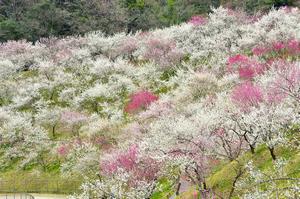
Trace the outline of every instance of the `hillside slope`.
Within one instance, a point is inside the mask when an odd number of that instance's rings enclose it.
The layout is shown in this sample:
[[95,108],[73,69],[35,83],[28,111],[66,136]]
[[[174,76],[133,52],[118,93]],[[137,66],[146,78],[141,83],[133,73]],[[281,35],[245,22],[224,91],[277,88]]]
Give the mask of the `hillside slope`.
[[10,178],[10,172],[19,176],[33,174],[38,177],[55,178],[62,184],[67,184],[73,177],[76,185],[82,182],[80,190],[70,188],[67,192],[78,191],[69,197],[73,199],[104,198],[141,198],[184,197],[204,198],[210,196],[221,198],[295,198],[299,193],[299,146],[300,64],[300,11],[296,8],[285,7],[261,16],[249,16],[245,13],[221,8],[216,9],[206,18],[195,15],[189,22],[176,26],[128,35],[123,32],[107,38],[100,32],[93,32],[81,37],[54,38],[44,39],[34,44],[24,41],[10,41],[0,45],[0,161],[1,183]]

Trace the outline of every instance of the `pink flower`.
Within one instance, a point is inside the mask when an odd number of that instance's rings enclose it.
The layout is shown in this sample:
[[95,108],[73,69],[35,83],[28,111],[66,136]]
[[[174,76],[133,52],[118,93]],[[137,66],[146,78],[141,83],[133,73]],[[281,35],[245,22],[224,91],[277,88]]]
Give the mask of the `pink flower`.
[[194,191],[193,194],[194,199],[197,199],[198,197],[198,192],[196,191]]
[[236,70],[236,66],[245,65],[249,62],[249,58],[247,56],[238,54],[238,55],[233,56],[228,58],[227,63],[227,70],[230,72],[235,72]]
[[119,157],[117,157],[117,161],[119,165],[119,167],[121,167],[127,170],[132,170],[134,166],[136,163],[137,159],[138,149],[136,145],[132,145],[126,152],[119,154]]
[[151,118],[159,117],[160,116],[170,114],[172,111],[173,106],[171,102],[167,101],[166,102],[158,101],[156,102],[151,104],[151,105],[147,110],[142,112],[139,114],[139,118],[143,120]]
[[285,44],[282,42],[277,42],[273,43],[273,48],[275,51],[279,51],[285,48]]
[[129,98],[131,98],[129,104],[125,107],[125,111],[129,113],[132,113],[142,108],[146,108],[147,107],[153,102],[159,99],[158,98],[158,97],[154,95],[154,94],[148,91],[141,91],[134,94]]
[[120,168],[124,169],[127,171],[128,171],[132,170],[137,163],[138,148],[137,145],[131,145],[127,151],[116,151],[109,159],[102,161],[101,165],[100,166],[103,172],[107,174],[111,174],[118,170]]
[[238,54],[238,55],[233,56],[228,58],[228,64],[231,65],[239,63],[247,62],[249,59],[247,56]]
[[260,63],[257,63],[255,64],[254,65],[255,74],[257,75],[260,75],[264,73],[265,71],[269,69],[269,68],[268,64],[264,63],[265,64]]
[[66,60],[72,56],[72,52],[68,49],[64,49],[60,50],[56,53],[55,54],[53,57],[53,59],[56,63],[61,61]]
[[245,79],[250,79],[254,77],[255,76],[255,72],[253,68],[251,67],[240,67],[238,71],[239,73],[239,77]]
[[62,145],[57,148],[57,153],[61,156],[66,156],[69,152],[69,147],[66,145]]
[[298,66],[291,64],[287,64],[283,67],[279,68],[278,75],[277,79],[275,80],[273,85],[272,86],[276,89],[274,90],[278,89],[278,93],[280,94],[280,90],[284,95],[282,96],[288,95],[299,100],[300,98],[299,90],[300,86],[300,69]]
[[0,43],[0,55],[6,56],[10,56],[13,55],[13,56],[28,52],[32,52],[32,51],[34,48],[34,46],[30,43],[25,40],[21,40],[17,41],[8,41],[5,43]]
[[265,47],[259,46],[255,47],[252,49],[252,52],[254,55],[261,56],[269,52],[270,50],[270,49]]
[[160,169],[161,164],[155,160],[150,157],[144,156],[146,157],[141,157],[138,163],[133,170],[132,174],[132,178],[129,182],[129,183],[131,186],[135,186],[139,184],[137,183],[141,181],[146,182],[144,181],[149,182],[156,179],[157,177],[157,175]]
[[94,144],[98,145],[102,148],[100,149],[106,150],[110,148],[111,146],[110,140],[104,136],[100,136],[98,137],[94,137],[92,141],[93,143],[94,141]]
[[235,16],[237,15],[237,13],[233,8],[231,4],[227,9],[227,11],[228,15]]
[[117,171],[118,167],[118,164],[116,162],[112,161],[104,161],[103,163],[102,161],[101,167],[102,171],[107,174],[111,174]]
[[294,40],[290,40],[287,45],[288,51],[292,54],[296,54],[300,52],[300,42],[296,40],[292,39]]
[[263,95],[260,87],[256,86],[254,86],[251,82],[247,81],[239,85],[234,88],[231,97],[233,102],[240,107],[243,111],[247,111],[251,106],[256,106],[261,102],[263,101]]
[[198,26],[203,25],[207,23],[207,19],[202,16],[199,15],[195,16],[194,16],[187,22],[193,24],[194,26]]
[[236,55],[228,58],[227,64],[228,62],[227,69],[230,72],[236,72],[236,70],[239,74],[240,78],[245,79],[250,79],[256,76],[257,75],[261,74],[267,69],[266,65],[261,63],[254,59],[250,59],[250,58],[244,55]]
[[138,36],[143,38],[144,37],[150,36],[150,33],[147,31],[143,31],[139,33],[138,32]]

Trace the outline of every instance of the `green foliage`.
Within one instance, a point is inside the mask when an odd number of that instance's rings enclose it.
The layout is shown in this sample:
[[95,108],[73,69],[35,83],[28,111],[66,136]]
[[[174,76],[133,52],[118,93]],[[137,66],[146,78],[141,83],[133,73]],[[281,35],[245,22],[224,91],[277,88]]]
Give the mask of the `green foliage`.
[[160,187],[160,190],[152,194],[151,199],[165,199],[170,198],[170,197],[174,192],[173,187],[174,187],[172,182],[170,180],[166,179],[161,179],[159,182],[158,186]]
[[260,10],[264,11],[273,7],[277,8],[284,5],[293,6],[297,6],[296,0],[247,0],[243,1],[215,0],[205,0],[201,1],[195,0],[166,0],[162,1],[158,0],[114,0],[110,1],[102,0],[91,0],[87,1],[77,0],[28,0],[24,1],[18,0],[2,0],[0,3],[0,42],[11,40],[28,39],[26,40],[35,41],[42,37],[57,36],[61,36],[83,34],[90,31],[99,30],[107,34],[113,34],[120,31],[133,32],[140,30],[147,30],[181,23],[188,20],[191,16],[210,12],[211,6],[216,7],[223,5],[235,8],[240,8],[252,13]]
[[231,6],[235,8],[240,7],[247,11],[247,12],[252,13],[259,11],[266,11],[272,8],[272,7],[277,8],[281,7],[282,6],[297,6],[297,1],[293,0],[246,0],[244,1],[233,1],[231,4]]
[[34,41],[42,37],[47,37],[50,35],[64,35],[70,33],[71,23],[70,18],[70,14],[66,11],[56,7],[54,4],[49,1],[45,0],[40,3],[36,4],[31,8],[28,11],[25,15],[24,23],[26,24],[27,34],[31,36],[27,39]]
[[18,40],[23,38],[25,34],[24,32],[24,28],[22,25],[15,21],[10,19],[5,19],[7,20],[0,21],[0,42],[3,42],[9,40]]

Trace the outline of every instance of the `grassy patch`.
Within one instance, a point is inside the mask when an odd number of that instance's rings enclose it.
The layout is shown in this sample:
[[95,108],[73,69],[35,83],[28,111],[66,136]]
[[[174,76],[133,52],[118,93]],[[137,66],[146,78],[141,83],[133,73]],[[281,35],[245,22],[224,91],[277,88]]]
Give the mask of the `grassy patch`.
[[[230,162],[221,167],[218,167],[211,176],[207,180],[209,187],[213,188],[216,192],[221,194],[221,195],[226,197],[229,193],[232,186],[233,180],[236,174],[237,162]],[[265,173],[272,171],[273,166],[273,162],[267,147],[262,145],[257,148],[254,155],[249,152],[245,153],[238,159],[241,165],[245,165],[247,163],[251,160],[255,166]],[[289,161],[285,168],[290,177],[300,177],[300,153],[295,150],[289,148],[281,147],[277,147],[276,150],[276,154],[278,158],[283,158]],[[245,177],[245,173],[241,178],[241,179]]]
[[158,186],[159,186],[159,191],[156,191],[151,197],[151,199],[169,199],[172,194],[174,194],[173,185],[173,184],[170,180],[166,179],[161,179]]
[[47,173],[35,171],[11,171],[0,174],[0,192],[4,193],[15,192],[45,193],[52,193],[69,194],[77,192],[82,182],[78,177],[73,177],[65,178],[56,173]]

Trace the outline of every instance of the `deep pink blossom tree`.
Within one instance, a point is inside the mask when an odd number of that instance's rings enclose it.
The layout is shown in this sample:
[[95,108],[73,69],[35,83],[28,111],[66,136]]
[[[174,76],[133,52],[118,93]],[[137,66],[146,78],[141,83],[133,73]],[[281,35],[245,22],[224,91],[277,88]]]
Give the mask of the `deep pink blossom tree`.
[[273,44],[273,50],[275,51],[279,51],[284,49],[285,48],[285,44],[283,42],[279,41],[275,42]]
[[256,76],[261,74],[267,69],[266,65],[252,58],[248,57],[247,56],[238,54],[238,55],[233,56],[228,58],[227,65],[227,70],[232,73],[238,72],[240,78],[243,79],[251,79]]
[[131,94],[130,101],[125,108],[125,111],[129,113],[133,113],[141,109],[146,108],[153,102],[159,99],[158,98],[158,97],[151,92],[147,91],[140,91],[136,93],[132,95]]
[[255,75],[255,70],[251,67],[240,67],[238,70],[239,76],[240,78],[247,79],[252,79]]
[[292,56],[299,55],[300,51],[300,43],[298,40],[294,39],[291,39],[287,41],[275,41],[270,45],[271,44],[260,45],[255,46],[252,50],[253,55],[261,56],[265,56],[275,58],[281,58],[286,59],[287,56]]
[[228,65],[230,66],[234,64],[244,63],[249,61],[249,57],[248,57],[244,55],[238,54],[239,55],[232,56],[228,58]]

